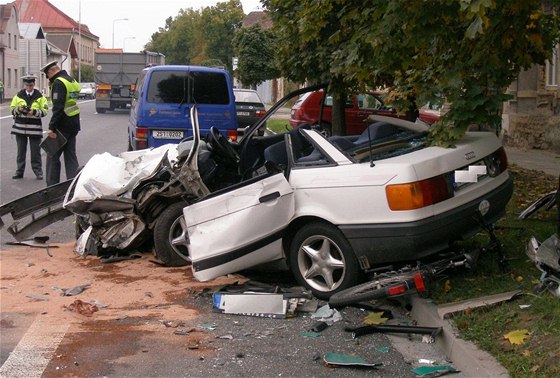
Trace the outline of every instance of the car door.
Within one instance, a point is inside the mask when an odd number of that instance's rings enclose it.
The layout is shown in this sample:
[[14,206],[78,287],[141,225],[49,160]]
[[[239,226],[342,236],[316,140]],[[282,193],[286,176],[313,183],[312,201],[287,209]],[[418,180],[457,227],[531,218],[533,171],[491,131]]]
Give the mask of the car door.
[[222,275],[235,272],[282,258],[282,235],[295,211],[293,190],[283,174],[279,173],[238,185],[223,192],[184,208],[184,216],[187,227],[189,240],[189,254],[191,258],[194,277],[202,282]]

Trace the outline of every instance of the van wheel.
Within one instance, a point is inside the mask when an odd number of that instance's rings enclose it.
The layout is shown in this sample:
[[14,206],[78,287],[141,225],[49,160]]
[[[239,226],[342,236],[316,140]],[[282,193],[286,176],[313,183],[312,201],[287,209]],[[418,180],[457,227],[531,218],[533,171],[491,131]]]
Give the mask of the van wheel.
[[155,224],[153,236],[156,257],[169,267],[177,267],[186,265],[190,262],[190,258],[188,254],[188,237],[186,224],[183,215],[183,209],[187,204],[184,202],[179,202],[171,205],[162,212],[157,219]]
[[129,137],[128,142],[128,147],[127,151],[133,151],[133,148]]

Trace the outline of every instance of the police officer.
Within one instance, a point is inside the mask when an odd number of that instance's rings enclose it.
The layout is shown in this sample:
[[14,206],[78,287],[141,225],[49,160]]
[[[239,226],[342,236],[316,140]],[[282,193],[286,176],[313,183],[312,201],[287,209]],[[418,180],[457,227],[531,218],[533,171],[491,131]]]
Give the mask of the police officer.
[[43,176],[42,164],[40,148],[40,144],[42,136],[42,123],[41,118],[47,115],[48,111],[47,100],[40,91],[34,88],[36,77],[32,75],[27,75],[22,77],[24,88],[17,93],[13,98],[10,107],[11,112],[14,118],[14,122],[11,133],[16,136],[17,150],[16,160],[17,164],[16,171],[11,179],[23,179],[26,163],[27,146],[29,141],[32,171],[35,173],[37,179],[42,180]]
[[67,180],[75,177],[79,166],[76,151],[76,137],[80,129],[80,120],[79,115],[80,111],[77,105],[77,101],[80,90],[80,85],[64,70],[59,67],[57,61],[52,61],[46,65],[41,69],[45,74],[49,80],[52,106],[52,117],[49,124],[48,138],[57,138],[57,132],[60,132],[68,141],[55,153],[47,157],[46,177],[47,186],[51,186],[60,182],[61,164],[59,159],[63,153]]

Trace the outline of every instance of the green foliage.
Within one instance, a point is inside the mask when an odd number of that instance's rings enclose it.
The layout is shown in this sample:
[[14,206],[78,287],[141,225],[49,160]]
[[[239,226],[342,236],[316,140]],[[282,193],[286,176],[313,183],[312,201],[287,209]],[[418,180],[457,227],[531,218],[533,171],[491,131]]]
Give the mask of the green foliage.
[[235,49],[235,53],[239,61],[236,75],[243,84],[251,87],[255,87],[266,80],[273,79],[279,77],[279,70],[276,68],[274,55],[276,47],[276,41],[274,33],[269,30],[263,30],[258,24],[247,28],[237,29],[233,42]]
[[145,47],[146,50],[159,52],[165,54],[167,64],[189,64],[195,56],[197,56],[202,47],[197,44],[197,31],[199,30],[200,16],[199,12],[192,9],[183,10],[183,8],[174,19],[170,17],[166,20],[165,26],[152,35],[152,39]]
[[[94,74],[93,67],[91,66],[81,64],[80,69],[81,82],[94,82]],[[78,81],[78,70],[76,69],[74,73],[74,79]]]
[[151,40],[144,48],[149,51],[156,51],[165,54],[167,64],[194,64],[201,65],[219,61],[220,65],[231,68],[231,62],[233,55],[233,48],[232,41],[235,30],[243,19],[243,13],[241,4],[239,0],[230,0],[225,2],[218,3],[214,6],[195,10],[191,8],[181,10],[175,18],[169,17],[166,21],[165,26],[159,28],[158,32],[153,34]]
[[200,36],[205,42],[206,48],[204,51],[205,58],[216,59],[226,63],[226,67],[231,71],[231,65],[233,54],[233,39],[235,30],[239,27],[244,16],[240,0],[230,0],[226,2],[217,3],[215,6],[203,8],[201,12]]
[[[448,146],[461,137],[472,123],[499,128],[502,102],[506,99],[504,92],[520,71],[536,63],[541,64],[549,57],[559,37],[560,17],[544,12],[541,0],[373,0],[365,6],[362,1],[352,0],[263,0],[264,4],[270,12],[278,38],[277,58],[282,74],[295,81],[316,83],[327,81],[331,83],[330,91],[335,95],[351,90],[367,87],[390,86],[396,97],[401,97],[401,111],[408,109],[414,102],[418,105],[443,97],[451,104],[451,112],[431,133],[433,144]],[[549,4],[560,5],[560,0],[548,0]]]

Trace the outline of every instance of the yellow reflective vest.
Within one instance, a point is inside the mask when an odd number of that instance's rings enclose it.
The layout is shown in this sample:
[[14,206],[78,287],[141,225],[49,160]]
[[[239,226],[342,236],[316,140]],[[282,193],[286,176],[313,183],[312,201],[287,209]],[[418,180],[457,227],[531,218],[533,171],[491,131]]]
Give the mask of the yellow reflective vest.
[[78,97],[81,89],[80,85],[77,81],[73,80],[74,81],[69,81],[63,77],[59,77],[54,80],[59,80],[63,83],[66,88],[66,96],[65,100],[64,111],[67,116],[72,116],[79,115],[80,111],[77,104]]

